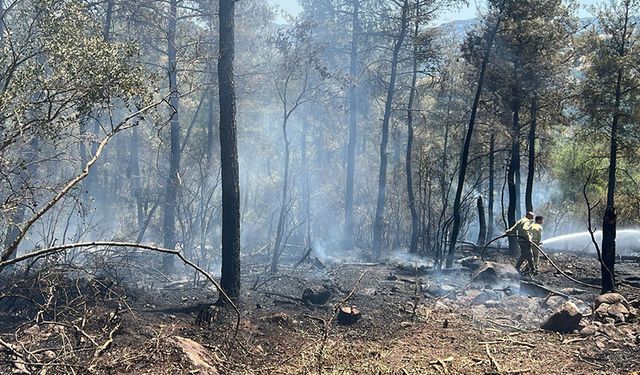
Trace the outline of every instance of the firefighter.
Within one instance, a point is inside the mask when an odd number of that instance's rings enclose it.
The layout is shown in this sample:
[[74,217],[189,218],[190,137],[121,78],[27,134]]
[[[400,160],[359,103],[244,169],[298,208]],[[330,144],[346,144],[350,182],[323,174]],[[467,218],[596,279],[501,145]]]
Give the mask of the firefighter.
[[520,272],[520,268],[525,261],[527,261],[530,270],[536,270],[531,249],[531,235],[529,231],[530,227],[533,223],[534,219],[534,212],[527,212],[525,216],[519,220],[510,228],[503,235],[516,235],[518,238],[518,243],[520,250],[520,256],[516,264],[516,269]]
[[534,266],[533,273],[536,274],[539,272],[540,261],[539,258],[540,253],[538,248],[543,243],[541,242],[543,229],[542,226],[544,220],[544,216],[535,216],[534,223],[530,225],[529,229],[531,240],[536,246],[532,246],[532,251]]

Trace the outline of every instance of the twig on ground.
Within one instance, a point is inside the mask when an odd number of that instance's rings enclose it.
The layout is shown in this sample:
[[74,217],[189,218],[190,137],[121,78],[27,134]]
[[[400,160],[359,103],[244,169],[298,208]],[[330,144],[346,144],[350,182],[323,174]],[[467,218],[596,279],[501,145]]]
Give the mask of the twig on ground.
[[113,337],[115,333],[120,327],[120,323],[118,323],[109,333],[109,337],[107,341],[99,347],[96,350],[94,354],[94,358],[96,358],[103,354],[112,344],[113,342]]
[[489,346],[488,344],[485,344],[486,352],[488,357],[490,361],[490,365],[495,369],[498,374],[502,373],[501,368],[497,361],[496,360],[492,355],[490,351]]

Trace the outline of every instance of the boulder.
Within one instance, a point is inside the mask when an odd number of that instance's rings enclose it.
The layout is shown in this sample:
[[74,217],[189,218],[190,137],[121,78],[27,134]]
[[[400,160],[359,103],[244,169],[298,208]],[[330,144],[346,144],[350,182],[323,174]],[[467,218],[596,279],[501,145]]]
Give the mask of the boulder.
[[546,330],[562,333],[570,333],[580,328],[580,322],[583,317],[576,305],[572,302],[566,302],[561,308],[556,311],[544,321],[541,327]]
[[580,335],[584,337],[592,336],[596,334],[598,330],[598,327],[594,325],[590,325],[585,327],[579,331]]
[[605,303],[611,305],[618,303],[622,303],[629,307],[629,304],[625,297],[617,293],[607,293],[597,296],[594,300],[594,307],[597,309],[601,304]]
[[204,346],[193,340],[188,338],[178,336],[174,336],[173,339],[174,344],[181,350],[185,357],[194,369],[192,370],[200,374],[209,375],[218,375],[219,373],[216,367],[218,361],[215,356],[206,348]]
[[511,280],[519,278],[519,274],[513,265],[488,261],[485,261],[480,267],[473,276],[472,281],[476,283],[481,283],[496,284],[503,280]]
[[555,310],[556,309],[557,309],[564,304],[565,300],[562,296],[553,295],[548,297],[548,298],[544,300],[544,304],[545,306]]

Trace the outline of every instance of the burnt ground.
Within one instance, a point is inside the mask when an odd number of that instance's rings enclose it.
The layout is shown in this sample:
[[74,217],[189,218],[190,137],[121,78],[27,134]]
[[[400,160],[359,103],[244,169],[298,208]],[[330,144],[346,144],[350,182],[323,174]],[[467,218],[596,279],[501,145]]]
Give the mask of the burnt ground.
[[[263,264],[244,263],[240,328],[234,339],[235,314],[232,309],[207,307],[218,296],[212,287],[204,283],[195,288],[188,282],[163,283],[162,287],[148,283],[126,288],[113,281],[47,271],[13,284],[5,283],[0,299],[0,373],[157,374],[585,374],[637,374],[640,369],[640,322],[612,323],[608,329],[586,336],[576,333],[560,334],[539,329],[541,322],[564,302],[564,298],[536,290],[521,291],[518,279],[495,284],[471,283],[472,271],[464,266],[455,271],[439,272],[405,262],[367,263],[354,257],[350,263],[326,264],[307,262],[296,269],[286,265],[277,276],[268,276]],[[590,306],[598,290],[580,286],[561,275],[547,263],[543,263],[541,272],[533,281],[570,296],[585,316],[584,325],[593,319]],[[581,281],[598,284],[599,266],[595,259],[568,255],[554,254],[556,264]],[[617,265],[621,293],[631,301],[639,297],[640,264],[636,261],[624,261]],[[334,308],[340,306],[357,306],[363,317],[351,326],[338,325]],[[331,291],[330,299],[321,306],[303,302],[300,298],[306,288]],[[492,260],[507,262],[508,258],[493,254]]]

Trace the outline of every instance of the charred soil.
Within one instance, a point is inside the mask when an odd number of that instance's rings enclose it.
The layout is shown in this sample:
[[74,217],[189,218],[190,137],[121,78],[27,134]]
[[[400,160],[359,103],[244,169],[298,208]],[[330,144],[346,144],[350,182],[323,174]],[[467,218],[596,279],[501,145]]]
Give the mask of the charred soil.
[[[6,280],[0,299],[0,373],[155,374],[619,374],[630,374],[640,371],[640,324],[633,316],[625,321],[597,322],[592,306],[598,290],[578,286],[543,261],[542,271],[524,287],[516,277],[474,282],[474,257],[456,270],[437,271],[411,264],[358,262],[327,264],[309,260],[295,269],[290,265],[275,276],[264,273],[264,265],[244,263],[240,326],[235,336],[235,311],[211,305],[217,295],[210,285],[185,282],[164,283],[163,287],[121,286],[116,281],[45,269],[26,278]],[[593,325],[593,333],[586,330],[564,334],[541,330],[542,322],[569,299],[583,314],[580,330]],[[558,266],[580,281],[598,284],[599,264],[592,258],[556,254],[552,256]],[[639,263],[630,261],[617,264],[621,295],[637,306]],[[355,314],[346,320],[338,319],[339,308]],[[508,264],[510,259],[494,254],[491,260]]]

